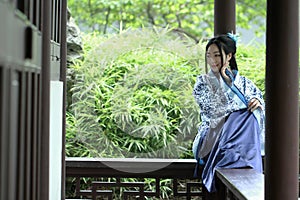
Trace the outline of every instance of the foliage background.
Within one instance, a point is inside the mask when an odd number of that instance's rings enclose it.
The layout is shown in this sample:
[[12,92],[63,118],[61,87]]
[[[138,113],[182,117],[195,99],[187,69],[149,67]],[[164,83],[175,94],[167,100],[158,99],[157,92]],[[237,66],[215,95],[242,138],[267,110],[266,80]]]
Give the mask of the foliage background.
[[70,147],[66,154],[77,155],[77,146],[86,147],[87,155],[101,157],[160,157],[167,158],[184,156],[197,128],[198,118],[198,110],[191,95],[194,78],[200,72],[199,62],[202,49],[187,38],[183,39],[182,36],[175,35],[168,29],[153,30],[146,29],[128,30],[120,34],[107,37],[92,34],[86,35],[84,43],[84,60],[73,65],[75,77],[72,93],[72,104],[68,113],[68,126],[67,137],[80,143],[74,146],[72,141]]
[[[198,42],[202,38],[213,36],[214,8],[214,0],[167,0],[169,1],[161,0],[68,0],[68,5],[72,14],[79,25],[84,32],[96,31],[103,34],[116,32],[130,28],[152,27],[154,26],[162,28],[171,27],[176,31],[184,33]],[[254,31],[257,36],[261,36],[265,31],[266,0],[258,0],[254,1],[248,0],[236,0],[236,22],[237,28],[241,28]]]

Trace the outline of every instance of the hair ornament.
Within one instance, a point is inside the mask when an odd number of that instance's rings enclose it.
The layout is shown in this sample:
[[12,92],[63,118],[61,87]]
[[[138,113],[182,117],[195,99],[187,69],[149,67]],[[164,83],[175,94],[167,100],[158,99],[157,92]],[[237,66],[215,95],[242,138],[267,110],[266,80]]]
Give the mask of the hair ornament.
[[227,33],[227,36],[232,39],[236,44],[239,36],[237,34],[233,34],[233,32],[231,33]]

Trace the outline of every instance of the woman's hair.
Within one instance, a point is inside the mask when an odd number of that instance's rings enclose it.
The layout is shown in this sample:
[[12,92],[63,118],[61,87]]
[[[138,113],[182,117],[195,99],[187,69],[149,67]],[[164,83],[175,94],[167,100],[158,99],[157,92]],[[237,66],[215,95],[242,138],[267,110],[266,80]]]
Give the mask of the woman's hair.
[[[236,42],[233,38],[228,35],[224,35],[226,34],[222,35],[219,35],[214,37],[209,40],[206,46],[206,54],[210,45],[215,44],[218,48],[220,53],[222,54],[222,50],[224,50],[225,54],[227,55],[232,52],[232,56],[229,62],[230,69],[233,70],[238,70],[238,69],[235,57],[236,51]],[[221,56],[221,63],[223,67],[223,56]],[[205,57],[205,62],[206,60],[206,55]]]

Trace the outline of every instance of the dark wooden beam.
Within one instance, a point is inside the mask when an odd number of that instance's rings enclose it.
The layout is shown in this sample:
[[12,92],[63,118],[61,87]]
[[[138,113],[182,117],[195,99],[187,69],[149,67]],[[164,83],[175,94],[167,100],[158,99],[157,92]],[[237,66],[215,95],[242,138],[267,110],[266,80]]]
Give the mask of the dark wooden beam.
[[[143,178],[147,177],[156,178],[156,177],[163,178],[175,178],[194,179],[194,171],[196,163],[196,159],[173,159],[133,158],[82,158],[76,157],[70,158],[66,157],[66,176],[88,176],[111,177],[112,175],[118,177],[138,177]],[[199,168],[201,174],[202,167]]]

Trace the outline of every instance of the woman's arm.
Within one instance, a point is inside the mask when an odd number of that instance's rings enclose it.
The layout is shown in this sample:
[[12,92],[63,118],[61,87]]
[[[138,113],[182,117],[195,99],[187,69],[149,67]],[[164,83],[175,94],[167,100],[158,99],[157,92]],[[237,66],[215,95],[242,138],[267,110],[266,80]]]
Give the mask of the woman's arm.
[[209,113],[209,106],[210,108],[209,101],[209,89],[207,85],[207,83],[204,76],[198,76],[196,82],[194,86],[193,93],[195,100],[199,106],[200,110],[200,116],[202,124],[204,122],[207,124],[209,121],[210,116]]
[[252,111],[252,113],[255,109],[260,108],[263,112],[265,109],[265,104],[262,93],[258,87],[249,79],[245,77],[241,76],[237,76],[237,77],[234,83],[239,90],[243,93],[245,98],[248,103],[248,109]]

